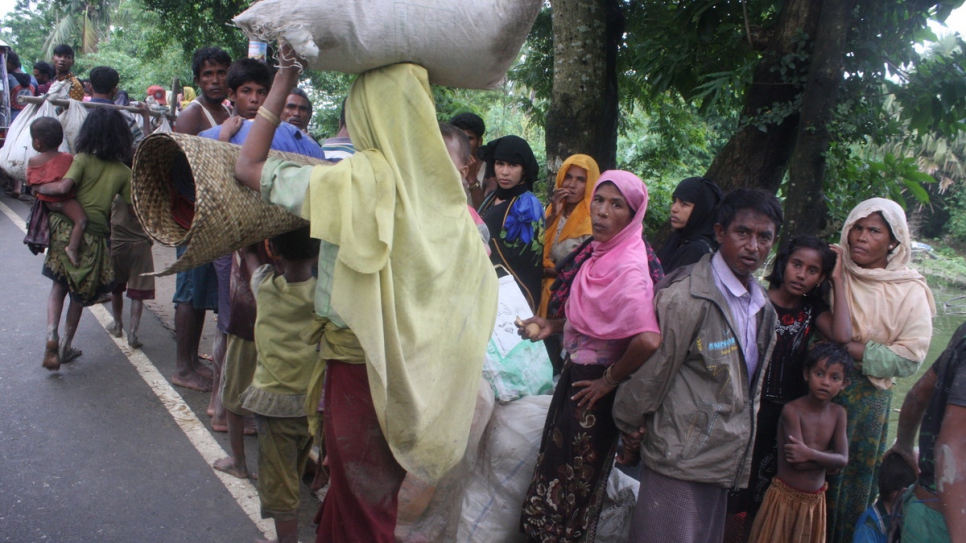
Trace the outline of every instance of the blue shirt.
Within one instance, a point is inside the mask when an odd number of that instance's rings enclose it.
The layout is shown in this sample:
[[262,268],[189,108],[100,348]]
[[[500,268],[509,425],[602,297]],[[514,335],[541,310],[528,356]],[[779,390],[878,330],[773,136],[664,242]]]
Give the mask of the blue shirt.
[[[276,129],[271,146],[273,150],[295,153],[325,160],[325,155],[321,147],[313,140],[305,135],[297,128],[287,123],[282,123]],[[230,139],[231,143],[241,145],[247,138],[253,124],[252,120],[245,120],[239,131]],[[218,139],[220,134],[221,126],[216,126],[200,132],[198,136],[213,139]]]

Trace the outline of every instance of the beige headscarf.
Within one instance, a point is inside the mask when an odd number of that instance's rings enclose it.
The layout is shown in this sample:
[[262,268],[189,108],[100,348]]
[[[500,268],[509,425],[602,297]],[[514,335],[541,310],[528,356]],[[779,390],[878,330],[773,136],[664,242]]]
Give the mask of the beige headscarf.
[[459,175],[448,154],[440,132],[426,70],[414,64],[398,64],[366,72],[355,80],[346,103],[347,125],[357,152],[333,167],[314,167],[302,212],[311,222],[311,235],[340,246],[332,284],[332,304],[364,349],[371,395],[380,424],[396,460],[408,472],[427,483],[434,483],[462,458],[473,416],[485,349],[495,322],[497,303],[497,278],[467,207]]
[[[911,258],[911,241],[904,211],[896,202],[881,198],[872,198],[857,205],[850,213],[843,227],[840,242],[844,250],[844,283],[853,325],[853,340],[864,344],[870,341],[881,344],[899,356],[920,363],[925,360],[932,336],[932,318],[937,313],[933,296],[923,276],[907,266]],[[876,212],[881,213],[899,244],[888,256],[887,266],[883,269],[867,269],[859,266],[851,258],[848,234],[857,221]],[[867,376],[878,388],[889,388],[893,375]]]

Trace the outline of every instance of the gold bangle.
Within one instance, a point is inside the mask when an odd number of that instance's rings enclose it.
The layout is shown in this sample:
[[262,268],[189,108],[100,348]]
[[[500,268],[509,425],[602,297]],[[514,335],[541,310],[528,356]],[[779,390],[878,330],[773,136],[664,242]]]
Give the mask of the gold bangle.
[[263,106],[260,106],[257,112],[257,114],[270,123],[275,127],[277,127],[280,125],[281,121],[279,117],[267,109]]
[[467,185],[468,190],[480,189],[481,185],[479,181],[478,180],[473,183]]
[[606,385],[610,387],[616,387],[621,383],[616,381],[612,381],[610,375],[611,367],[608,367],[603,374],[603,378]]

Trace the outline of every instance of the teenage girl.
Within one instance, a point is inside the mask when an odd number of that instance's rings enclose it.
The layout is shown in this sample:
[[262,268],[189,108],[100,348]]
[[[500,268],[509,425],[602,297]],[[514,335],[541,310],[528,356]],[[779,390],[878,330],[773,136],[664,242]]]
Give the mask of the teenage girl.
[[[33,149],[40,154],[28,158],[27,177],[28,184],[32,187],[61,180],[69,169],[73,161],[72,154],[57,151],[63,140],[63,130],[59,120],[51,117],[42,117],[35,120],[30,127]],[[73,227],[68,245],[65,250],[71,263],[76,267],[79,263],[78,259],[79,249],[88,220],[83,208],[74,197],[75,190],[64,196],[53,196],[34,191],[37,199],[42,201],[49,211],[60,212],[73,222]]]
[[[752,471],[748,488],[732,494],[729,501],[729,533],[746,533],[750,528],[770,482],[777,471],[776,437],[782,409],[785,404],[808,393],[808,385],[804,378],[804,363],[809,345],[816,331],[832,342],[844,344],[852,339],[851,319],[842,279],[842,248],[811,236],[800,236],[791,240],[778,254],[771,272],[766,278],[769,284],[768,295],[779,317],[776,327],[777,340],[762,388],[761,403],[757,419],[757,431],[753,453]],[[831,286],[834,306],[830,308],[823,298]]]

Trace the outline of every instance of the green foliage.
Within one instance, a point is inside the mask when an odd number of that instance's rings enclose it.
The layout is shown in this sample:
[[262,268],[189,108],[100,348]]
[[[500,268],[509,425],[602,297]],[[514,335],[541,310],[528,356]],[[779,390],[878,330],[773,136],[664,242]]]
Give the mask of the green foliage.
[[948,39],[955,40],[955,48],[945,54],[937,51],[916,64],[913,71],[906,74],[907,80],[902,84],[886,80],[889,90],[894,93],[901,108],[901,118],[908,122],[908,127],[921,133],[937,132],[948,136],[952,136],[966,129],[962,119],[966,119],[966,55],[962,52],[966,44],[958,37]]
[[960,243],[966,243],[966,186],[960,184],[951,189],[949,196],[946,199],[950,216],[946,225],[946,229],[949,235],[955,240]]
[[56,20],[44,44],[44,51],[47,57],[52,56],[53,49],[60,44],[67,44],[72,45],[76,53],[91,53],[96,51],[100,43],[110,32],[112,18],[118,14],[118,7],[121,0],[54,0],[47,5],[49,10],[53,12]]
[[160,30],[181,45],[186,58],[190,58],[194,51],[204,46],[217,46],[229,51],[233,58],[247,56],[247,39],[230,21],[252,4],[253,0],[199,0],[188,2],[181,0],[141,0],[144,6],[160,16],[158,22]]
[[47,4],[41,5],[35,0],[19,0],[13,10],[9,12],[3,20],[0,35],[19,54],[25,72],[29,72],[34,62],[45,60],[49,62],[50,57],[44,54],[44,44],[49,34],[48,30],[54,26],[56,18]]

